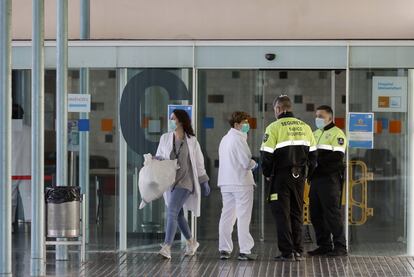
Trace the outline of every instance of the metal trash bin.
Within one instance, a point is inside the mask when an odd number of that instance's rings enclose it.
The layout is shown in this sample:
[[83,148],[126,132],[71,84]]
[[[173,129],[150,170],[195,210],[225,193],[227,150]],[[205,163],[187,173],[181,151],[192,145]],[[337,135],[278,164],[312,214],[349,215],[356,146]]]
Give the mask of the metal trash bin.
[[74,237],[79,237],[80,233],[80,188],[77,186],[58,186],[56,187],[47,187],[45,193],[45,198],[47,207],[47,237],[57,237],[55,238],[63,237],[67,238]]

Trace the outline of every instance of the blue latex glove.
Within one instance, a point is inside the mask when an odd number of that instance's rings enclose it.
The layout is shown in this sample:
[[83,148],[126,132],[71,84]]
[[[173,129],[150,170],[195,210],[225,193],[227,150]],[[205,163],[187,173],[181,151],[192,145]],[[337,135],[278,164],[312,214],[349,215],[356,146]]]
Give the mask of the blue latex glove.
[[207,197],[210,193],[211,190],[208,182],[206,182],[208,181],[204,182],[200,184],[201,190],[201,195]]
[[153,156],[152,158],[160,161],[164,160],[162,157],[158,156]]
[[256,161],[256,164],[255,165],[251,170],[254,172],[258,169],[259,165]]

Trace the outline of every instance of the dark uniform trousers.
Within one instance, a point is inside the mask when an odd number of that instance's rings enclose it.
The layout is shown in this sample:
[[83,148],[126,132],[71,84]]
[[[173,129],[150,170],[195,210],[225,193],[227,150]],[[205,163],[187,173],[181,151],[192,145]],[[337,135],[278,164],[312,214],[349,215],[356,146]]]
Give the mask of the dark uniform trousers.
[[277,172],[273,178],[272,183],[272,189],[271,193],[277,193],[277,200],[270,201],[270,207],[276,223],[278,243],[279,249],[283,256],[296,252],[301,253],[303,252],[303,239],[302,235],[303,221],[303,199],[305,178],[303,174],[300,174],[298,178],[294,178],[288,168],[283,172]]
[[315,177],[311,182],[310,191],[310,211],[311,221],[315,231],[318,246],[323,248],[332,249],[332,240],[331,236],[332,234],[334,247],[340,249],[346,249],[346,243],[341,208],[341,197],[342,185],[340,175],[339,173],[333,173],[333,174]]

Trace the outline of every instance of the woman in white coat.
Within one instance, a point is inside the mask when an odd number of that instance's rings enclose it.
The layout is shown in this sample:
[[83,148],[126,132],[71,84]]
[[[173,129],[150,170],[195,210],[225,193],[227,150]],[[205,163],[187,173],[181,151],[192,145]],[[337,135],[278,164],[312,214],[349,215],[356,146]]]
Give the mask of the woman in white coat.
[[248,121],[249,115],[244,112],[234,112],[229,121],[231,128],[225,136],[221,140],[219,148],[219,161],[218,184],[221,191],[223,202],[223,206],[219,226],[219,243],[220,259],[229,259],[233,248],[232,235],[233,227],[237,219],[238,240],[240,249],[238,260],[254,260],[258,256],[250,252],[254,245],[254,241],[249,231],[253,204],[254,188],[255,184],[252,171],[257,168],[256,162],[252,159],[252,155],[247,143],[247,134],[250,128]]
[[192,211],[195,216],[200,216],[200,212],[201,194],[208,196],[210,189],[208,183],[209,179],[205,171],[203,154],[193,131],[190,118],[184,110],[174,110],[169,121],[169,126],[172,131],[161,136],[159,145],[157,150],[156,157],[162,159],[177,159],[180,168],[177,170],[176,179],[170,190],[165,193],[164,196],[167,208],[167,223],[165,233],[165,239],[159,254],[166,258],[171,259],[171,246],[175,236],[177,225],[187,240],[185,255],[193,256],[200,244],[192,238],[188,223],[184,216],[183,208]]

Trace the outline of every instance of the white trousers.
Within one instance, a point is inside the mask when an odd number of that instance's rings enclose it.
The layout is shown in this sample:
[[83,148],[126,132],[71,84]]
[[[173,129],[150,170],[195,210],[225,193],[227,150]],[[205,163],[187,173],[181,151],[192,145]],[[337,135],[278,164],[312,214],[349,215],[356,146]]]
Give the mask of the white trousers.
[[238,192],[222,192],[223,206],[219,224],[219,251],[232,252],[233,248],[232,235],[234,225],[237,219],[238,240],[240,249],[240,253],[249,254],[254,245],[254,241],[250,233],[249,228],[251,219],[254,192],[253,188],[251,190]]
[[28,222],[31,222],[31,181],[29,180],[14,180],[16,181],[12,181],[12,222],[16,221],[15,220],[16,209],[18,202],[18,194],[19,192],[21,197],[23,208],[24,216],[24,220]]

